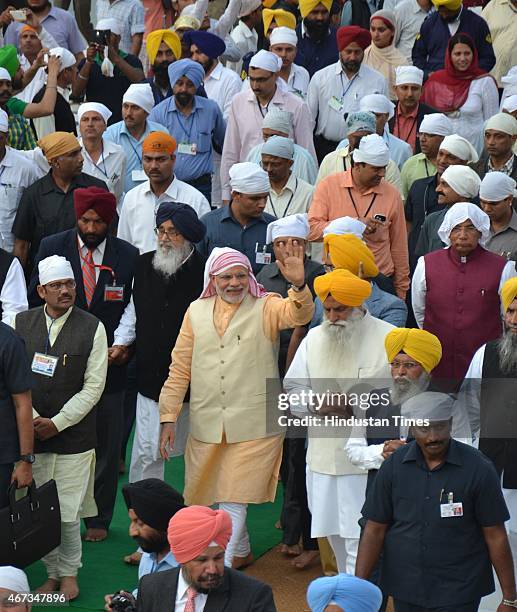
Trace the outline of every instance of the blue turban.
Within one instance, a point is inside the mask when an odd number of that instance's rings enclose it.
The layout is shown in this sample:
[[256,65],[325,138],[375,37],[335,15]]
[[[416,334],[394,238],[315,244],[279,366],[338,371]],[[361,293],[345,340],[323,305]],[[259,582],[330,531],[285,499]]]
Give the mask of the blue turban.
[[167,220],[171,221],[175,227],[185,239],[193,243],[196,243],[202,240],[206,232],[206,227],[199,219],[194,209],[187,204],[175,202],[162,202],[160,205],[156,214],[156,227],[158,227]]
[[349,574],[340,573],[336,576],[316,579],[309,585],[307,593],[307,601],[312,612],[323,612],[330,602],[334,602],[348,612],[378,612],[382,602],[382,594],[380,589],[372,583]]
[[172,89],[178,80],[184,76],[192,82],[197,90],[200,86],[202,84],[205,73],[203,67],[198,63],[190,59],[183,59],[176,61],[169,65],[168,70],[169,79]]
[[206,31],[198,30],[200,31],[189,31],[184,34],[183,38],[187,43],[196,45],[200,51],[211,59],[214,59],[222,55],[226,51],[226,46],[223,40],[218,36]]

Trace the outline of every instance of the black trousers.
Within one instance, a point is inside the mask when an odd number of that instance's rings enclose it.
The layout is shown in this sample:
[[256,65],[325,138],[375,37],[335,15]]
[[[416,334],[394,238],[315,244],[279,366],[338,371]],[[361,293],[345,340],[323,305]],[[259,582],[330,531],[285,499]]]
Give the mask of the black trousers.
[[[480,604],[480,599],[464,604],[453,604],[445,606],[433,607],[431,608],[418,606],[399,600],[394,600],[395,612],[477,612]],[[443,588],[447,588],[445,584]]]
[[0,508],[3,508],[9,505],[8,492],[9,487],[11,482],[11,478],[14,466],[11,462],[7,464],[0,464]]
[[119,462],[123,433],[123,417],[124,391],[113,393],[103,394],[97,406],[97,438],[94,495],[98,510],[98,516],[85,519],[86,528],[97,528],[108,529],[112,520],[117,491]]
[[212,179],[211,174],[206,174],[201,176],[196,179],[192,179],[185,182],[192,186],[202,193],[211,205],[212,183]]
[[325,156],[330,153],[336,150],[339,141],[331,141],[327,139],[320,135],[315,135],[313,139],[318,162],[320,164]]

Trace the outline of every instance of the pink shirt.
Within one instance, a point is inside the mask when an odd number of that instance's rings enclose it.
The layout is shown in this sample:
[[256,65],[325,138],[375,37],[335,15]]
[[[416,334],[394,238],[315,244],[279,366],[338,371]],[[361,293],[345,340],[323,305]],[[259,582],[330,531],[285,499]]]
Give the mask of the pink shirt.
[[234,96],[229,112],[222,156],[221,167],[222,199],[229,200],[231,191],[229,181],[229,170],[235,163],[244,162],[253,147],[263,142],[262,128],[263,118],[269,109],[275,107],[289,111],[293,114],[294,131],[289,136],[299,145],[307,149],[316,161],[316,157],[313,141],[313,131],[314,125],[308,106],[297,95],[281,90],[278,87],[267,108],[260,108],[257,98],[251,89],[247,89]]

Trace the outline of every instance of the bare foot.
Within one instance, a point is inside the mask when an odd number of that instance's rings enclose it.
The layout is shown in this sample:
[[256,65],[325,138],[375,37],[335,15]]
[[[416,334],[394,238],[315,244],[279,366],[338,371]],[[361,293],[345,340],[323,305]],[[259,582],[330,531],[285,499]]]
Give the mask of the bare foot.
[[305,569],[311,565],[315,561],[319,559],[319,551],[315,550],[311,550],[307,551],[304,551],[294,559],[291,561],[292,565],[298,569]]
[[60,589],[60,593],[64,594],[67,600],[71,601],[77,598],[79,594],[79,589],[76,576],[66,576],[61,578]]
[[142,557],[142,553],[135,551],[135,552],[131,554],[124,557],[124,562],[130,565],[134,565],[135,566],[139,565],[141,557]]
[[97,542],[105,540],[107,537],[108,533],[106,529],[98,528],[88,528],[85,533],[83,537],[84,541],[93,542]]
[[47,593],[54,592],[59,590],[59,580],[52,578],[48,578],[45,583],[44,583],[39,587],[35,590],[38,592],[41,593]]
[[243,569],[247,567],[253,563],[254,562],[254,558],[252,553],[250,552],[247,556],[243,557],[236,557],[234,556],[232,563],[232,568],[235,569]]
[[278,520],[275,524],[275,528],[279,530],[282,530],[283,528],[280,520]]
[[300,555],[302,551],[299,545],[298,544],[290,546],[285,544],[282,544],[280,550],[281,553],[288,556],[295,556],[295,557]]

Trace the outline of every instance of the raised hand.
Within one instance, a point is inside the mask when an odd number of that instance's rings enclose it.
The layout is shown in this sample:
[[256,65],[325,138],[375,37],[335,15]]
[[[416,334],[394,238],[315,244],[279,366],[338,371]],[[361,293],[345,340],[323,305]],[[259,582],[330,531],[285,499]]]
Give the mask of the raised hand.
[[290,238],[287,241],[283,262],[277,260],[277,265],[284,278],[290,283],[297,287],[302,286],[305,282],[304,255],[305,257],[304,249],[306,248],[298,240]]

